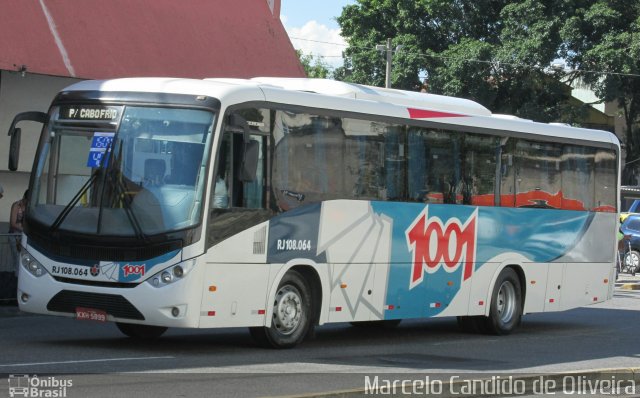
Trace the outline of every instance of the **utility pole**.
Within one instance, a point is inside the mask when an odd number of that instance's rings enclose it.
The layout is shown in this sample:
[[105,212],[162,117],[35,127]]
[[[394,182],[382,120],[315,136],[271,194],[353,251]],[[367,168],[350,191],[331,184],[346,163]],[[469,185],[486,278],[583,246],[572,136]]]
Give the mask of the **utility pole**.
[[391,69],[392,57],[391,38],[387,38],[386,45],[377,45],[376,48],[379,51],[386,51],[386,68],[385,87],[390,89],[391,85]]
[[[391,40],[392,39],[388,38],[385,46],[384,44],[380,45],[376,45],[376,50],[381,51],[386,51],[386,69],[385,84],[385,88],[391,88],[391,68],[392,62],[393,50],[391,46]],[[403,46],[397,46],[395,50],[398,51]]]

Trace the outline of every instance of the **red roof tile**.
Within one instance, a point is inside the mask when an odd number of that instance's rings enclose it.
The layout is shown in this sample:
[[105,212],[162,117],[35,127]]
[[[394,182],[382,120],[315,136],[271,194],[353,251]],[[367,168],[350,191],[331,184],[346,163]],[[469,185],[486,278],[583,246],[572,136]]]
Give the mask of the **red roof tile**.
[[185,1],[165,0],[8,0],[3,2],[0,18],[0,69],[17,70],[24,64],[28,72],[82,78],[108,78],[128,76],[164,76],[202,78],[207,77],[238,77],[273,76],[304,77],[304,72],[279,18],[279,0],[273,16],[266,0],[189,0]]

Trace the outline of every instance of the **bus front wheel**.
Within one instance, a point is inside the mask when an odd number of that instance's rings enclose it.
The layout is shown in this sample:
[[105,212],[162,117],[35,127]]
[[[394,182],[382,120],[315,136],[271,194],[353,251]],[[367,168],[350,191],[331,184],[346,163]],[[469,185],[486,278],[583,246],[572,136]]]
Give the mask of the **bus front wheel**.
[[149,325],[132,324],[116,322],[116,325],[121,332],[127,336],[135,339],[144,340],[150,340],[155,339],[161,336],[168,328],[166,327],[153,326]]
[[501,335],[510,334],[520,322],[522,314],[522,291],[518,275],[512,268],[505,268],[500,273],[495,283],[492,295],[489,317],[485,319],[486,331],[493,334]]
[[253,338],[262,346],[277,348],[291,348],[302,342],[312,325],[310,289],[307,282],[300,273],[292,270],[285,274],[279,285],[273,301],[272,317],[270,327],[253,327],[249,329]]

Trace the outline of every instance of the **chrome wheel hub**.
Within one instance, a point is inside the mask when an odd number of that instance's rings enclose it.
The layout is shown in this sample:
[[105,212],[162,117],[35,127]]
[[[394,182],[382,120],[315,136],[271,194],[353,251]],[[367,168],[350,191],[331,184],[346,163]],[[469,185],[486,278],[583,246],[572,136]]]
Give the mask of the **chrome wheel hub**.
[[514,285],[509,281],[504,281],[501,285],[498,292],[497,301],[497,306],[498,316],[500,320],[503,324],[510,322],[514,315],[516,311],[516,291]]
[[277,292],[274,305],[273,322],[273,326],[282,334],[288,335],[294,332],[300,324],[302,315],[302,301],[300,293],[295,287],[288,285],[284,286]]

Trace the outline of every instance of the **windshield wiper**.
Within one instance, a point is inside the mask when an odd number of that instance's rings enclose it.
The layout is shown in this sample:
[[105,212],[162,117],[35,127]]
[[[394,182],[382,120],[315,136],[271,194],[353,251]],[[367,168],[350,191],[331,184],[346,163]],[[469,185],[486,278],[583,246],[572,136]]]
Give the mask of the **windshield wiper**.
[[58,216],[50,227],[49,232],[52,233],[57,230],[66,218],[76,205],[80,199],[94,184],[100,174],[101,168],[94,170],[90,178],[81,188],[72,199],[64,208]]
[[135,215],[128,198],[126,196],[126,188],[123,182],[118,178],[116,178],[116,184],[115,184],[117,196],[121,197],[121,200],[124,205],[124,209],[128,219],[134,230],[135,235],[138,240],[148,241],[148,237],[144,233],[139,221]]
[[[117,170],[112,165],[118,164],[118,160],[122,157],[120,152],[118,156],[112,155],[111,163],[107,167],[105,179],[108,177],[115,190],[114,200],[119,200],[125,205],[123,207],[130,223],[133,228],[135,236],[138,240],[148,241],[148,238],[144,232],[139,221],[136,216],[126,195],[127,190],[121,178],[115,174]],[[98,223],[98,233],[100,232],[102,215],[104,205],[101,201]],[[120,151],[122,151],[122,147],[120,147]]]
[[104,163],[108,163],[109,155],[115,139],[110,141],[108,146],[105,151],[104,156],[98,168],[94,170],[90,178],[81,188],[67,205],[66,205],[62,211],[54,221],[49,230],[50,234],[56,231],[76,205],[80,199],[96,182],[100,173],[104,168]]

